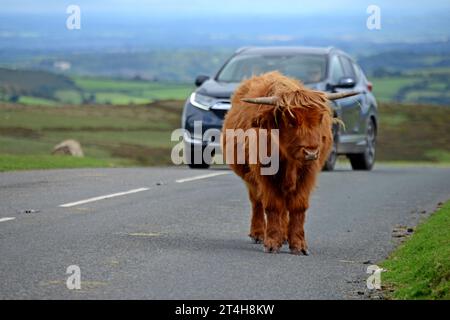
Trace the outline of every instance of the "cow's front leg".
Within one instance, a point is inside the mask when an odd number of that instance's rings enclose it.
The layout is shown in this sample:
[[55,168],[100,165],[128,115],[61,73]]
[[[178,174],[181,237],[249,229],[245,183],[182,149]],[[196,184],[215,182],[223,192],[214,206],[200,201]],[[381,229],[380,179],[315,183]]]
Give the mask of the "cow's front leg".
[[289,216],[289,212],[286,210],[284,210],[281,214],[281,225],[283,236],[283,242],[284,244],[288,243],[288,238]]
[[264,214],[263,206],[262,206],[261,202],[257,201],[253,202],[252,200],[252,209],[251,228],[249,236],[252,238],[255,243],[262,243],[264,239],[264,236],[266,225]]
[[305,235],[304,227],[307,205],[289,209],[288,241],[290,250],[292,254],[302,254],[307,255],[309,254],[306,240]]
[[267,206],[265,209],[266,213],[267,221],[265,236],[264,242],[265,252],[272,253],[278,253],[281,247],[284,240],[284,235],[282,223],[282,215],[286,210],[282,204],[276,203],[275,205]]
[[255,243],[262,243],[264,239],[264,236],[266,225],[263,206],[258,196],[256,188],[252,184],[247,184],[247,186],[252,207],[251,220],[251,224],[249,236]]

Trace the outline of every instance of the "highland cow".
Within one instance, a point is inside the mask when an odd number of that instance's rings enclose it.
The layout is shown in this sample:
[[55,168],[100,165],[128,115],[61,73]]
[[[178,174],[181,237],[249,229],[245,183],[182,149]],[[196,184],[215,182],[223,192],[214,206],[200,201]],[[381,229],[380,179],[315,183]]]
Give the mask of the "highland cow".
[[[251,227],[249,236],[257,243],[263,242],[266,252],[277,253],[284,242],[288,242],[291,253],[308,255],[308,250],[304,228],[306,210],[309,206],[309,199],[318,175],[330,152],[333,142],[332,125],[335,120],[327,101],[354,95],[358,93],[326,93],[306,88],[297,80],[284,76],[278,72],[271,72],[243,81],[232,97],[232,106],[225,118],[222,131],[222,148],[225,160],[232,170],[245,181],[252,207]],[[276,173],[271,175],[261,174],[261,169],[266,165],[258,161],[251,163],[248,158],[248,139],[244,141],[245,163],[236,161],[239,147],[235,140],[225,139],[225,131],[230,130],[278,130],[276,145],[279,156],[279,167]],[[267,145],[273,146],[272,136],[268,135]],[[226,154],[227,147],[234,150],[233,155]]]

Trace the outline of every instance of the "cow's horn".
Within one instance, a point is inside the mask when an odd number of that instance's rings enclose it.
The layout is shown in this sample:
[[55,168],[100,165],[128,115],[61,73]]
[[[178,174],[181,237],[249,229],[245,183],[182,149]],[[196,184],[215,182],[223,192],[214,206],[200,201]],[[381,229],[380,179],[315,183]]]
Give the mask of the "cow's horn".
[[272,97],[267,97],[249,98],[244,98],[240,100],[246,102],[248,103],[257,104],[276,105],[278,101],[278,97],[274,96],[270,96]]
[[334,100],[343,98],[353,96],[361,93],[356,91],[350,91],[352,92],[348,92],[332,93],[326,93],[326,98],[329,100]]

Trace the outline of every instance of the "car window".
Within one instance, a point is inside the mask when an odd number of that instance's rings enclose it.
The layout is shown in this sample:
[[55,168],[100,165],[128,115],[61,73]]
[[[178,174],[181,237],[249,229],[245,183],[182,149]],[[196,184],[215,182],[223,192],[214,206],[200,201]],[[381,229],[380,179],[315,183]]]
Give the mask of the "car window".
[[333,84],[337,84],[341,78],[345,76],[344,71],[342,67],[341,63],[338,57],[339,56],[334,55],[332,58],[330,66],[330,75],[331,81]]
[[362,72],[360,68],[357,64],[353,63],[352,63],[354,71],[355,71],[355,78],[356,82],[360,82],[358,81],[362,78],[361,75]]
[[346,57],[341,56],[340,58],[344,71],[344,76],[346,77],[350,77],[356,79],[356,77],[352,62],[351,61],[351,60]]
[[249,54],[239,55],[230,60],[223,68],[216,77],[217,80],[223,82],[239,82],[247,78],[267,72],[276,70],[284,74],[295,78],[307,83],[316,83],[324,80],[326,71],[326,56],[317,54],[303,54],[281,55],[271,55]]

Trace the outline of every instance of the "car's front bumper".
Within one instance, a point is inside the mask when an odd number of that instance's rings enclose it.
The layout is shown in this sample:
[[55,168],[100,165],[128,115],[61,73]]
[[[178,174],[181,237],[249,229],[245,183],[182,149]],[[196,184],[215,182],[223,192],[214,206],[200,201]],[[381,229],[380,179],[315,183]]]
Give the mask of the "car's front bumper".
[[220,153],[221,153],[221,148],[220,141],[207,141],[193,137],[185,133],[183,136],[183,140],[185,144],[186,147],[204,147],[209,146],[214,149]]

